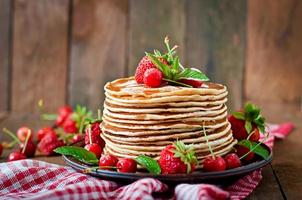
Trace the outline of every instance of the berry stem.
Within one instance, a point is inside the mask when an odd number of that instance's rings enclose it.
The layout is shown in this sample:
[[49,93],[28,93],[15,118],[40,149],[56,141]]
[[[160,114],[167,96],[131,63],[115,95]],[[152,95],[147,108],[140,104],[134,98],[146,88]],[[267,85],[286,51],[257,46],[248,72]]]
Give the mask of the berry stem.
[[173,83],[187,87],[192,88],[192,86],[190,85],[185,84],[180,82],[169,79],[163,78],[164,81],[165,79],[165,81]]
[[31,135],[31,131],[32,130],[28,129],[27,135],[24,146],[22,150],[22,154],[24,154],[27,147],[28,142]]
[[251,133],[250,132],[247,138],[247,140],[249,140],[251,136],[252,136],[255,131],[254,129]]
[[85,120],[86,119],[86,115],[84,115],[81,119],[79,130],[80,133],[83,133],[83,129]]
[[268,133],[265,138],[252,148],[245,154],[239,158],[241,160],[246,157],[249,153],[253,152],[254,150],[268,139]]
[[212,149],[211,144],[210,146],[209,142],[205,129],[205,123],[204,122],[202,128],[203,126],[203,131],[206,141],[207,144],[211,154],[212,158],[215,159],[215,156]]
[[101,120],[101,110],[99,109],[97,110],[98,116],[98,120]]
[[91,130],[91,124],[89,124],[88,127],[88,131],[89,141],[91,145],[92,143]]
[[15,136],[15,134],[6,128],[3,128],[3,132],[11,136],[14,140],[15,141],[16,141],[20,144],[21,144],[20,140]]
[[104,169],[117,169],[117,167],[111,166],[97,166],[95,167],[87,168],[83,170],[83,173],[89,173],[93,171],[93,170]]

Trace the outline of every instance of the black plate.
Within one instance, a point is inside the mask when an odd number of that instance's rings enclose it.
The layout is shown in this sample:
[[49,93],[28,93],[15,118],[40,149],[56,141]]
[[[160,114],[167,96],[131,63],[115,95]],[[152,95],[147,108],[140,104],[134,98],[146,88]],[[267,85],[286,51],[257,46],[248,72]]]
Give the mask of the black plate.
[[[190,174],[161,175],[154,175],[146,172],[128,173],[121,173],[114,171],[105,170],[97,169],[87,173],[93,176],[102,178],[103,179],[121,182],[128,183],[133,182],[139,179],[148,177],[157,179],[165,183],[172,185],[180,183],[213,183],[221,185],[228,185],[239,178],[253,171],[263,167],[269,164],[272,160],[272,153],[270,149],[266,145],[262,144],[262,146],[268,149],[270,153],[269,157],[265,160],[259,157],[256,157],[255,161],[249,164],[233,169],[217,172],[210,172],[196,171]],[[65,163],[73,168],[78,171],[81,171],[92,166],[90,166],[70,156],[62,156]]]

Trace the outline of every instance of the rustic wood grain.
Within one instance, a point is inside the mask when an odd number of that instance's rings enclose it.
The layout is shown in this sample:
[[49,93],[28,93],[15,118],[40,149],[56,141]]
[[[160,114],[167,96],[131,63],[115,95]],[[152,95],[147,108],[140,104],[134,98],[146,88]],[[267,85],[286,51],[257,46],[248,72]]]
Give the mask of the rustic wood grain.
[[127,0],[114,0],[94,1],[76,0],[73,5],[71,58],[70,67],[70,102],[74,105],[78,103],[86,105],[91,109],[95,110],[102,107],[102,103],[104,99],[104,92],[103,88],[106,82],[116,79],[125,75],[124,73],[126,64],[127,22],[128,4]]
[[274,147],[274,152],[273,167],[278,178],[281,186],[285,195],[289,199],[302,199],[301,187],[302,185],[302,155],[301,151],[302,143],[302,134],[301,136],[302,127],[301,123],[302,119],[302,113],[297,114],[293,114],[289,116],[284,116],[284,111],[278,111],[278,108],[274,108],[273,110],[277,110],[267,114],[267,118],[277,123],[281,123],[287,120],[294,123],[295,127],[294,131],[285,139],[276,141]]
[[45,102],[45,111],[54,111],[59,106],[65,103],[65,99],[67,56],[67,32],[68,10],[68,0],[39,1],[31,0],[27,1],[21,0],[16,0],[14,4],[13,48],[12,75],[12,110],[15,112],[34,112],[38,110],[37,105],[38,100],[42,98]]
[[9,74],[10,64],[10,47],[11,41],[10,43],[11,36],[10,38],[11,17],[11,13],[12,9],[11,8],[12,4],[10,0],[0,0],[0,112],[7,112],[9,109],[10,91],[9,82],[10,72]]
[[222,83],[228,85],[229,95],[229,100],[228,104],[230,109],[241,108],[243,92],[243,80],[245,57],[246,23],[246,1],[236,0],[206,0],[202,1],[188,1],[186,12],[187,16],[186,25],[186,49],[185,53],[187,65],[197,67],[205,71],[212,81]]
[[247,58],[245,78],[245,92],[246,100],[254,102],[260,105],[268,112],[272,112],[277,109],[285,114],[290,113],[302,113],[302,83],[301,79],[302,69],[302,58],[301,54],[302,46],[302,24],[301,20],[302,16],[302,2],[298,0],[281,0],[277,2],[273,0],[262,1],[260,0],[250,0],[248,4],[249,11],[248,24],[247,51]]
[[134,75],[135,70],[139,61],[145,54],[145,52],[153,52],[154,49],[165,50],[164,41],[165,35],[169,36],[171,45],[177,44],[179,47],[178,51],[181,59],[182,60],[186,59],[183,57],[185,49],[184,43],[185,33],[185,4],[184,0],[155,0],[151,1],[147,0],[130,0],[129,32],[129,50],[128,75]]
[[272,170],[270,166],[266,166],[262,171],[262,179],[256,188],[247,198],[247,200],[283,200],[283,197],[278,184]]

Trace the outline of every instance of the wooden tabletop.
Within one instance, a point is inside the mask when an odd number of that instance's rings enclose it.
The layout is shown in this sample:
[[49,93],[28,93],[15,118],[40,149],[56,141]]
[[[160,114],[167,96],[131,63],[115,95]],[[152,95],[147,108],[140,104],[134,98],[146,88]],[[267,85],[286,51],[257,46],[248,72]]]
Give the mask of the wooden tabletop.
[[[301,115],[290,116],[285,119],[280,117],[282,113],[278,114],[274,113],[269,118],[271,122],[279,123],[285,120],[288,120],[294,123],[296,127],[289,137],[282,141],[276,141],[274,148],[274,152],[272,165],[266,166],[263,170],[263,178],[256,190],[250,195],[248,199],[302,199],[302,194],[300,190],[302,189],[302,137],[301,132],[302,128],[301,121]],[[10,115],[0,114],[0,128],[6,127],[14,131],[20,126],[25,125],[32,127],[36,130],[41,127],[50,123],[41,121],[37,116],[23,115]],[[65,165],[60,156],[46,157],[39,155],[35,159],[63,165]],[[5,162],[10,151],[5,149],[0,159],[0,162]],[[8,137],[2,134],[0,140],[4,140]]]

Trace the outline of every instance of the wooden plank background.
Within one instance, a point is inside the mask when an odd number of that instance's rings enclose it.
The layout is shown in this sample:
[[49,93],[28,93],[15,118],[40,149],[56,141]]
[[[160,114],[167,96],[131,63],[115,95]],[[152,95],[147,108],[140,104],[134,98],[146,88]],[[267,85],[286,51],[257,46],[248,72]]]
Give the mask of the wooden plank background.
[[37,100],[44,98],[47,111],[54,112],[58,106],[67,103],[74,105],[78,103],[83,104],[94,110],[101,108],[104,97],[103,86],[106,82],[124,76],[133,75],[137,64],[145,52],[155,48],[164,49],[163,40],[165,35],[169,35],[172,44],[178,44],[182,62],[187,66],[198,67],[203,70],[210,76],[211,80],[225,84],[229,87],[229,106],[231,110],[241,107],[245,101],[252,101],[264,107],[265,113],[278,109],[301,114],[302,94],[302,83],[300,79],[302,72],[302,58],[300,54],[302,47],[302,2],[294,0],[246,0],[206,0],[202,1],[190,0],[62,0],[0,0],[0,112],[27,113],[37,113]]

